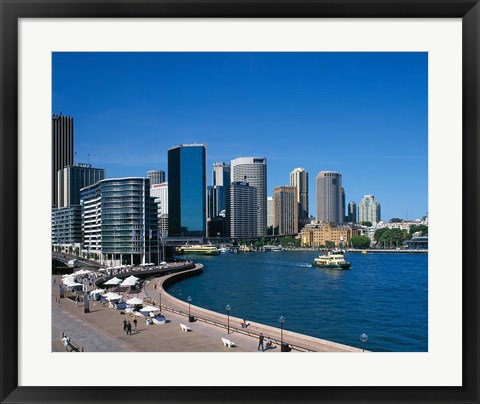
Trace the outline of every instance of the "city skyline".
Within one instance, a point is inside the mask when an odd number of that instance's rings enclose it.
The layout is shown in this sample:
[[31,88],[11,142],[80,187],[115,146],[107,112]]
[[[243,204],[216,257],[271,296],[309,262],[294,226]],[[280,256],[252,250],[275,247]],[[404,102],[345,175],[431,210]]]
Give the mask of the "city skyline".
[[214,162],[230,162],[235,158],[249,156],[266,156],[268,166],[267,195],[273,196],[273,188],[289,184],[289,173],[296,167],[304,167],[309,174],[309,214],[316,215],[315,176],[321,171],[341,172],[347,200],[359,203],[364,195],[373,194],[382,203],[382,220],[397,217],[413,219],[422,217],[427,211],[427,56],[423,53],[273,53],[97,53],[53,53],[53,112],[75,117],[75,160],[106,169],[108,178],[140,176],[145,178],[150,170],[167,170],[167,150],[179,144],[202,143],[207,145],[207,185],[211,185],[211,172]]

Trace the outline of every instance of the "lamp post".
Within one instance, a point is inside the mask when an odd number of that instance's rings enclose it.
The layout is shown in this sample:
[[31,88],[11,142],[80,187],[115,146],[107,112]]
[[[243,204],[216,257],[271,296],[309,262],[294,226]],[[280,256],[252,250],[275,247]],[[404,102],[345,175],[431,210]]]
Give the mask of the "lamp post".
[[364,333],[362,333],[359,338],[362,343],[362,352],[364,352],[364,344],[366,343],[368,339],[368,335]]
[[232,306],[228,305],[226,306],[227,316],[227,334],[229,334],[229,319],[231,307]]
[[162,308],[161,299],[162,293],[160,289],[159,291],[159,301],[160,315],[161,313]]
[[281,316],[279,319],[279,320],[281,327],[281,351],[284,352],[286,351],[286,349],[284,345],[283,338],[283,329],[285,320],[284,316]]
[[189,305],[189,315],[188,313],[189,318],[189,322],[193,322],[193,320],[191,314],[190,307],[192,299],[191,296],[188,296],[187,301]]
[[164,230],[162,233],[162,259],[165,263],[165,244],[167,236],[167,234]]

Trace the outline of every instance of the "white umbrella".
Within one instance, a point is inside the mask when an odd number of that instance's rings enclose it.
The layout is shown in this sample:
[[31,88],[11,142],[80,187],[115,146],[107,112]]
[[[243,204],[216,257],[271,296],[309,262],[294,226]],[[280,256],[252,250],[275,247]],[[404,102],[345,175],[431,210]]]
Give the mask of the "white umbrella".
[[115,293],[111,293],[109,294],[103,296],[103,297],[110,301],[111,300],[115,300],[120,299],[124,296]]
[[131,276],[127,278],[122,282],[120,286],[133,286],[138,282],[139,278],[136,277],[132,275],[133,276]]
[[83,286],[82,284],[74,282],[70,282],[72,283],[65,283],[64,282],[65,286],[70,287]]
[[122,282],[122,280],[116,277],[113,278],[109,280],[104,283],[106,285],[117,285]]
[[83,275],[91,273],[91,271],[89,270],[82,269],[80,270],[75,272],[74,275]]
[[103,294],[104,292],[104,290],[102,289],[97,289],[92,291],[91,290],[90,295],[97,294]]
[[143,300],[136,297],[135,297],[133,298],[132,298],[126,301],[126,303],[132,305],[136,305],[143,304]]
[[141,308],[140,311],[149,312],[155,311],[159,311],[160,309],[156,307],[149,305],[148,306]]
[[71,286],[82,285],[78,283],[77,283],[73,277],[69,277],[62,280],[63,284],[67,286]]

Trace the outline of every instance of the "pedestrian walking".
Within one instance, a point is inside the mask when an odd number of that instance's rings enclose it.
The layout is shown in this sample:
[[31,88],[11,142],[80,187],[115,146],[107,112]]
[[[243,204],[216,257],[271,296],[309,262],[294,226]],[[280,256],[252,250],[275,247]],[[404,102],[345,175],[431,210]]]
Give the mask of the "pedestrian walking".
[[259,351],[261,347],[262,352],[264,352],[264,338],[262,333],[260,333],[258,346],[257,350]]
[[137,332],[137,321],[136,317],[133,321],[134,327],[135,332]]
[[127,331],[127,321],[125,318],[123,321],[123,331],[127,332],[125,331]]
[[130,322],[131,321],[128,321],[127,326],[127,335],[130,334],[131,336],[132,332],[132,326]]
[[65,348],[65,351],[68,352],[68,345],[69,347],[70,338],[65,334],[63,338],[62,339],[63,344]]

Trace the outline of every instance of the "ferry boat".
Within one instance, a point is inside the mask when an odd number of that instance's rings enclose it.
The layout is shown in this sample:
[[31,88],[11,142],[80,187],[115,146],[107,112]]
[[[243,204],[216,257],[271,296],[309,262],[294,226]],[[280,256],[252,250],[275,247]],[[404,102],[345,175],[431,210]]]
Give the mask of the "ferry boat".
[[264,251],[267,252],[272,252],[283,251],[283,247],[280,245],[265,245],[263,248]]
[[210,255],[219,255],[221,252],[215,246],[211,245],[186,245],[178,248],[179,253],[184,254],[189,254]]
[[345,260],[343,254],[336,254],[328,252],[327,255],[321,255],[313,260],[312,266],[329,269],[350,269],[351,263]]

